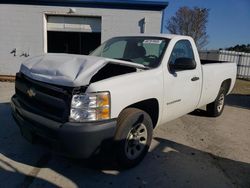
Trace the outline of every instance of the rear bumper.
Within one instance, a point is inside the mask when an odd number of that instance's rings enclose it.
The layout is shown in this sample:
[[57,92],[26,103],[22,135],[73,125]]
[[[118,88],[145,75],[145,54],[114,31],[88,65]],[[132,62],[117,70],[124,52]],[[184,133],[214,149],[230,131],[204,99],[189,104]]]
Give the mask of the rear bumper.
[[57,122],[39,115],[35,114],[24,109],[19,102],[17,97],[14,95],[11,100],[11,104],[12,112],[13,116],[17,123],[20,129],[23,136],[29,141],[33,141],[37,137],[41,138],[52,146],[52,148],[61,153],[67,156],[78,158],[88,158],[95,154],[99,151],[103,144],[107,142],[111,141],[115,133],[116,120],[103,121],[99,122],[81,123],[77,123],[69,122],[63,123]]

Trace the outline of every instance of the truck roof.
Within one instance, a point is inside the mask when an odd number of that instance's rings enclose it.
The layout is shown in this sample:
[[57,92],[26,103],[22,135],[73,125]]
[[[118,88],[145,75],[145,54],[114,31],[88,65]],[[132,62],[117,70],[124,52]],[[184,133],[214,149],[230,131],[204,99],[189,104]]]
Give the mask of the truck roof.
[[184,35],[170,34],[130,34],[132,35],[127,35],[115,36],[118,37],[131,37],[136,36],[134,37],[138,36],[153,37],[160,37],[170,39],[178,38],[179,39],[192,39],[192,37]]

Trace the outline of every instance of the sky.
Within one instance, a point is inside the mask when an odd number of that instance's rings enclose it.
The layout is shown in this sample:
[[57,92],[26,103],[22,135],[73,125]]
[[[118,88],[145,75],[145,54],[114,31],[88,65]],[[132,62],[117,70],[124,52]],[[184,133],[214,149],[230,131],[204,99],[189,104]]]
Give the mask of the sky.
[[[171,18],[180,7],[185,6],[192,8],[196,6],[202,8],[207,8],[210,10],[208,19],[207,28],[207,33],[209,36],[209,41],[208,45],[203,48],[206,49],[215,49],[224,48],[237,45],[238,44],[250,44],[250,0],[168,0],[169,4],[165,11],[165,24]],[[168,33],[167,29],[163,29],[165,33]]]

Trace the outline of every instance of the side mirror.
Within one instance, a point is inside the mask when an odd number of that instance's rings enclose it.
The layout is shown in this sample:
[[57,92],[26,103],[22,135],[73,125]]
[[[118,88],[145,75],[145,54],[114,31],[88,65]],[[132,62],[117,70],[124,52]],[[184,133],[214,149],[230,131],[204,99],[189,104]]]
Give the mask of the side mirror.
[[191,70],[196,68],[196,63],[193,59],[189,58],[177,58],[173,64],[170,64],[170,68],[173,70]]

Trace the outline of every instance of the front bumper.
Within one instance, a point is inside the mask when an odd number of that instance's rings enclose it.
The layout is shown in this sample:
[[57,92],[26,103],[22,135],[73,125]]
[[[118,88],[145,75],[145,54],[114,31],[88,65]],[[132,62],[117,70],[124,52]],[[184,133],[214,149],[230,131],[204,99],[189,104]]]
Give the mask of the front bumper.
[[75,123],[71,122],[61,123],[44,117],[33,113],[26,110],[22,106],[17,97],[14,95],[11,100],[12,114],[18,125],[20,129],[22,134],[27,140],[32,142],[36,137],[41,138],[52,146],[52,148],[61,153],[67,156],[78,158],[88,158],[97,153],[105,143],[109,143],[112,139],[114,137],[116,124],[116,120],[112,120],[96,122],[80,123]]

